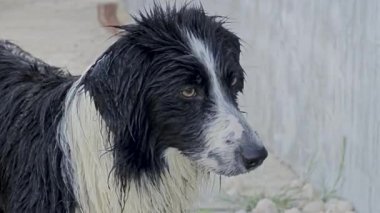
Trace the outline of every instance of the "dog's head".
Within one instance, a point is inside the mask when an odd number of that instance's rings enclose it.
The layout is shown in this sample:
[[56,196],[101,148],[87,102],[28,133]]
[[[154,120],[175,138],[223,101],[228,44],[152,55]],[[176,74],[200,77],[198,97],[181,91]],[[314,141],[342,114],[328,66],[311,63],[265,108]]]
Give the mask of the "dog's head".
[[[244,72],[239,62],[240,48],[239,38],[223,26],[224,18],[207,16],[202,8],[163,9],[156,7],[146,14],[141,14],[134,24],[122,27],[126,32],[99,60],[97,64],[100,70],[107,72],[107,79],[100,80],[105,82],[101,90],[110,97],[107,101],[95,100],[98,107],[108,112],[102,114],[114,134],[117,163],[132,167],[131,163],[124,162],[126,157],[129,161],[139,159],[133,167],[149,169],[151,165],[159,165],[166,148],[176,148],[200,167],[218,174],[231,176],[247,172],[259,166],[267,156],[267,152],[254,130],[249,125],[239,109],[236,96],[244,89]],[[96,76],[95,72],[91,75]]]

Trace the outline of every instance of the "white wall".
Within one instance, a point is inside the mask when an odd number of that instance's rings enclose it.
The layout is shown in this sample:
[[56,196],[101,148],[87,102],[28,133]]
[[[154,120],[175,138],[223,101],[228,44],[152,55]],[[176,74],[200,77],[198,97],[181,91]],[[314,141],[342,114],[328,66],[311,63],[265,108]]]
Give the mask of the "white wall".
[[[322,190],[332,190],[335,181],[338,176],[341,156],[345,149],[345,158],[342,178],[337,187],[338,195],[352,200],[359,213],[380,213],[380,55],[380,1],[375,0],[242,0],[240,1],[225,1],[232,3],[227,12],[234,18],[232,26],[244,40],[243,64],[247,72],[248,76],[243,102],[251,120],[273,152],[290,165],[302,176],[308,177]],[[210,4],[208,8],[218,10]],[[346,140],[346,149],[342,147]]]

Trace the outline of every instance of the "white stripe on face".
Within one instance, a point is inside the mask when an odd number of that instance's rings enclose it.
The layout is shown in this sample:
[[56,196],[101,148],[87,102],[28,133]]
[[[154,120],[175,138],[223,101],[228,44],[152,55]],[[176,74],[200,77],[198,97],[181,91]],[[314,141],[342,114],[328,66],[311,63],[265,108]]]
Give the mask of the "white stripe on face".
[[187,32],[187,37],[193,54],[204,66],[210,79],[211,86],[211,90],[210,94],[214,97],[216,108],[216,113],[215,117],[211,118],[209,124],[207,124],[207,132],[206,139],[208,143],[209,151],[215,148],[219,148],[223,149],[229,147],[231,148],[231,145],[227,145],[229,140],[230,141],[234,142],[241,138],[244,128],[239,119],[240,114],[234,106],[227,102],[224,96],[220,81],[217,75],[217,68],[216,61],[209,47],[203,41],[196,37],[192,33]]

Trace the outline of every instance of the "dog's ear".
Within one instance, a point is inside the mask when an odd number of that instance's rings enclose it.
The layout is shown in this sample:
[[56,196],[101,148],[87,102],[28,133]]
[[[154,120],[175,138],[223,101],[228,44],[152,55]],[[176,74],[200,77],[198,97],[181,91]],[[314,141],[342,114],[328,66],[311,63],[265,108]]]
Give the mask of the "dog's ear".
[[114,153],[115,165],[114,171],[123,186],[127,185],[127,180],[135,178],[139,178],[139,175],[150,170],[158,170],[157,166],[160,161],[156,152],[157,141],[155,135],[152,133],[149,115],[149,109],[150,105],[149,98],[149,76],[146,63],[150,60],[142,58],[133,60],[132,62],[125,59],[130,58],[131,50],[127,51],[123,49],[127,44],[114,44],[94,65],[87,74],[84,81],[85,89],[89,91],[94,101],[96,107],[105,122],[109,132],[110,151]]

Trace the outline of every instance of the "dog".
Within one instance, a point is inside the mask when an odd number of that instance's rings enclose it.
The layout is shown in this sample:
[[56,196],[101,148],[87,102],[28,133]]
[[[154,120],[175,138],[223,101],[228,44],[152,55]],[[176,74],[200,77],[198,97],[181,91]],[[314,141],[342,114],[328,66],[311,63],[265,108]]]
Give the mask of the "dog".
[[1,210],[5,212],[89,212],[94,213],[117,212],[140,213],[177,213],[187,211],[199,194],[200,187],[209,180],[211,174],[233,176],[249,172],[259,166],[267,156],[267,152],[256,132],[251,128],[238,107],[237,96],[242,92],[244,84],[244,71],[239,62],[240,52],[240,39],[224,27],[226,18],[207,15],[201,6],[161,7],[156,5],[148,11],[141,12],[133,24],[119,27],[122,32],[117,41],[108,48],[82,76],[73,76],[61,68],[52,66],[26,52],[16,45],[6,40],[0,41],[0,183]]

